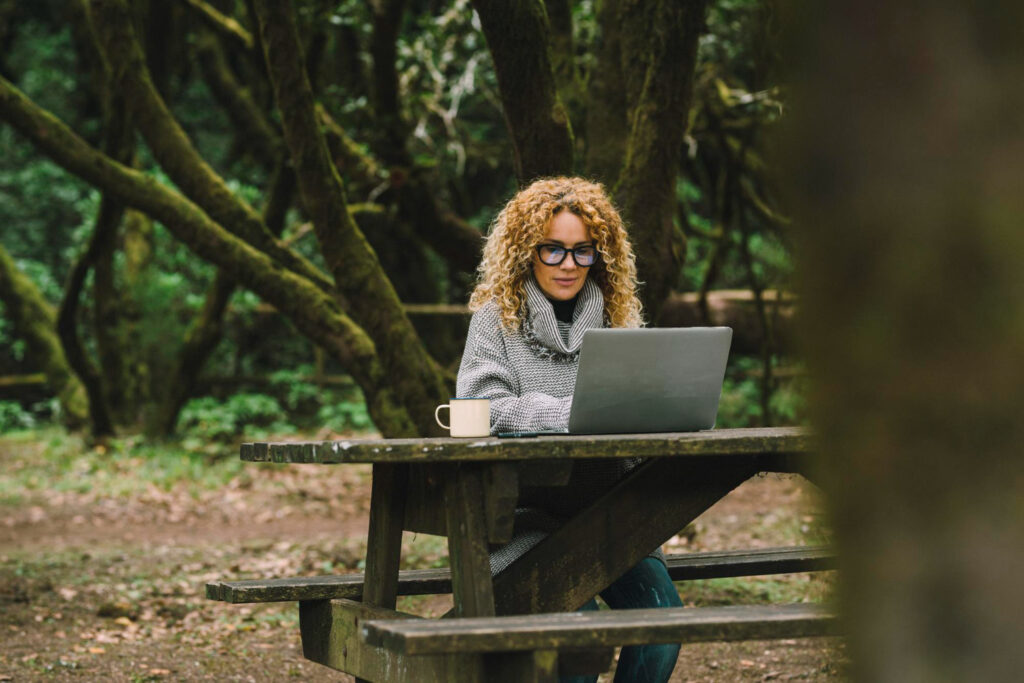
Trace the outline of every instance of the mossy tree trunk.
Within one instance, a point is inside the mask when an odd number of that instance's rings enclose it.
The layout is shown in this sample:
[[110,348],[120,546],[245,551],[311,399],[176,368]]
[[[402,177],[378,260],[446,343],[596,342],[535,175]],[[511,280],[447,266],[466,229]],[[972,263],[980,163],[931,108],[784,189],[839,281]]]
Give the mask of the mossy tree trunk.
[[684,232],[673,224],[676,211],[675,187],[691,98],[699,35],[703,29],[706,0],[619,0],[620,56],[628,105],[625,155],[614,191],[615,197],[631,230],[640,278],[645,283],[641,293],[648,320],[656,320],[662,303],[677,280],[686,252]]
[[370,394],[379,393],[395,406],[403,406],[390,417],[397,427],[404,418],[408,433],[432,433],[437,431],[431,411],[449,392],[445,376],[438,364],[430,357],[405,313],[391,283],[384,274],[376,255],[349,213],[343,184],[331,160],[326,142],[318,126],[312,91],[305,71],[293,13],[289,3],[258,0],[254,3],[260,26],[260,33],[287,143],[295,169],[302,202],[313,223],[320,249],[352,316],[376,344],[378,355],[387,376]]
[[620,0],[602,0],[596,13],[600,31],[595,48],[596,66],[590,75],[588,85],[590,101],[587,111],[587,125],[585,171],[587,175],[611,187],[619,177],[625,153],[627,130],[627,102],[622,71],[622,64],[619,13]]
[[790,109],[791,193],[795,199],[804,345],[814,380],[812,405],[841,558],[841,599],[855,681],[1017,681],[1024,669],[1024,582],[1024,476],[1022,470],[1024,383],[1024,229],[1024,89],[1024,59],[1019,28],[1024,25],[1024,5],[1018,2],[975,4],[944,0],[925,4],[855,0],[806,1],[791,9],[793,82],[800,84]]
[[509,0],[502,2],[474,0],[473,5],[479,15],[483,32],[494,61],[506,122],[513,142],[515,171],[521,187],[537,177],[572,174],[573,170],[573,137],[568,114],[558,95],[550,54],[550,28],[543,2],[539,0]]
[[26,342],[28,354],[34,364],[42,369],[49,385],[60,401],[63,420],[70,427],[77,428],[87,424],[89,417],[89,401],[83,385],[69,365],[56,332],[56,316],[53,309],[29,278],[19,270],[7,251],[0,244],[0,300],[4,305],[6,318],[12,322],[16,336]]

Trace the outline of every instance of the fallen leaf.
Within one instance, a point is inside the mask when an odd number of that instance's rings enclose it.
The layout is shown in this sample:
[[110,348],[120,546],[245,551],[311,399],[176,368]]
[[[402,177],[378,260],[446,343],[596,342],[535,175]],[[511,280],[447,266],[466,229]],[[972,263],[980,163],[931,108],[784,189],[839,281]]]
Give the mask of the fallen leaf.
[[87,652],[94,654],[103,654],[106,652],[105,648],[99,647],[89,647]]
[[751,667],[755,665],[755,662],[754,662],[750,660],[740,660],[740,665],[743,667]]

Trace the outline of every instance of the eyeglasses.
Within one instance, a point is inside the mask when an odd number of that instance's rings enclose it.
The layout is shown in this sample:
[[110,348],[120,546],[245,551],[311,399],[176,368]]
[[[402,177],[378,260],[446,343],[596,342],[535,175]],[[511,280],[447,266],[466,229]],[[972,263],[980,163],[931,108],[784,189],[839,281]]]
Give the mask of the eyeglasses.
[[545,265],[558,266],[563,262],[568,254],[572,254],[573,260],[577,266],[586,268],[591,266],[596,262],[598,254],[595,246],[587,245],[571,248],[550,244],[542,244],[536,247],[540,259]]

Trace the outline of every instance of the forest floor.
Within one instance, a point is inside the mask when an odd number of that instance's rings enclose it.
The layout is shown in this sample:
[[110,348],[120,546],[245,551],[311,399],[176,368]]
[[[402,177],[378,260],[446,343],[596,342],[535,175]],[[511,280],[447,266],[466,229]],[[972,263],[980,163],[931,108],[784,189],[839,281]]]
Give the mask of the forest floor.
[[[365,547],[370,483],[369,468],[239,464],[236,446],[147,446],[126,439],[92,449],[58,432],[36,431],[0,437],[0,681],[68,680],[145,681],[182,680],[253,681],[348,681],[352,678],[302,659],[295,604],[229,605],[205,600],[204,583],[218,579],[310,575],[358,571]],[[829,541],[818,490],[796,476],[770,475],[749,480],[666,545],[673,552],[780,546]],[[672,681],[843,680],[848,663],[842,641],[836,638],[688,645],[682,648]],[[832,572],[678,583],[683,601],[689,605],[828,601],[834,583]],[[438,537],[408,534],[403,543],[403,567],[437,567],[446,564],[446,544]],[[450,596],[400,598],[399,609],[424,615],[439,615],[451,605]]]

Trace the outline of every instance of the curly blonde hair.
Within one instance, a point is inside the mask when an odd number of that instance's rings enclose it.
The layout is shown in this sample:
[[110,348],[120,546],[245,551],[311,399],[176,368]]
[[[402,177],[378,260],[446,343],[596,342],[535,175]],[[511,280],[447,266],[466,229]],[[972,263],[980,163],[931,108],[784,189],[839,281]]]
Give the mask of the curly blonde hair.
[[635,257],[621,218],[601,184],[574,177],[558,177],[537,180],[514,196],[505,206],[492,224],[478,269],[478,281],[468,304],[474,312],[492,300],[496,301],[504,327],[509,330],[518,330],[525,314],[525,281],[532,271],[532,259],[535,247],[543,240],[549,221],[565,209],[578,216],[588,229],[600,257],[589,270],[588,277],[594,280],[603,294],[605,318],[611,327],[639,327],[643,325],[641,304],[636,292],[637,286]]

